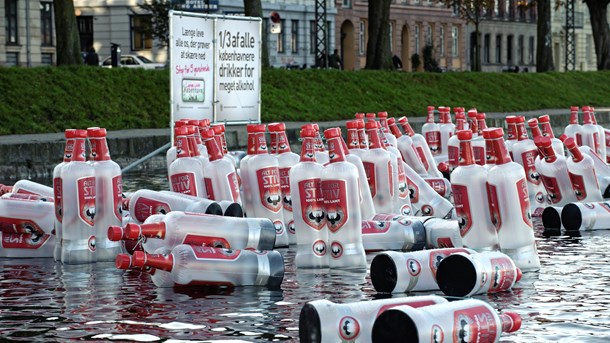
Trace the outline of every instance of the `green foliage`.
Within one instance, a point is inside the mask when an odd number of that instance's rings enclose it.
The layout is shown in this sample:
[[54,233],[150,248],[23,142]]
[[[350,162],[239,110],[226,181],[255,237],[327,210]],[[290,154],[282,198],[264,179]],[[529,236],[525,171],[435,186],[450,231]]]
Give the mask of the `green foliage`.
[[433,56],[433,47],[429,45],[426,45],[423,50],[424,68],[425,71],[432,72],[439,72],[441,71],[439,67],[438,61],[435,60]]
[[418,67],[419,69],[420,63],[421,63],[419,54],[415,53],[411,56],[411,59],[412,71],[417,71]]
[[139,8],[151,14],[151,26],[146,29],[152,34],[154,38],[161,42],[160,46],[165,46],[169,45],[169,19],[170,1],[166,0],[148,0],[137,5]]
[[[300,70],[264,69],[262,75],[262,122],[283,121],[326,121],[353,118],[354,113],[386,111],[392,116],[423,116],[427,105],[475,107],[484,112],[509,112],[553,108],[568,108],[573,105],[592,105],[597,107],[610,106],[610,72],[530,73],[475,73],[463,72],[435,73],[408,73],[381,71]],[[67,128],[105,127],[109,130],[168,127],[170,116],[168,70],[150,70],[119,68],[108,69],[83,66],[22,68],[0,68],[0,134],[15,134],[60,132]]]

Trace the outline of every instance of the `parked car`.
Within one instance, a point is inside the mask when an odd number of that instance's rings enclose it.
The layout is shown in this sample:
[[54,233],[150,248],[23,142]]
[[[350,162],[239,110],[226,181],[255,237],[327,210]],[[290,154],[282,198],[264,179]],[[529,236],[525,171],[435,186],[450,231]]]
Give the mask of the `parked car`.
[[[134,68],[155,69],[160,69],[165,68],[165,64],[161,63],[157,63],[153,62],[147,58],[140,55],[123,54],[120,58],[120,67]],[[101,64],[102,67],[111,68],[112,66],[112,62],[111,57],[108,57],[102,61]]]

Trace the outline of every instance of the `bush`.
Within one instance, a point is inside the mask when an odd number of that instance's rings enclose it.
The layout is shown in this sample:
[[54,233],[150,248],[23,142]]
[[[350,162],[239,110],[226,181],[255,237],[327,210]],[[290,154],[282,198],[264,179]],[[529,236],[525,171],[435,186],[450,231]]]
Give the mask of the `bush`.
[[411,58],[412,71],[416,72],[418,69],[420,65],[420,58],[419,54],[416,53],[412,55]]

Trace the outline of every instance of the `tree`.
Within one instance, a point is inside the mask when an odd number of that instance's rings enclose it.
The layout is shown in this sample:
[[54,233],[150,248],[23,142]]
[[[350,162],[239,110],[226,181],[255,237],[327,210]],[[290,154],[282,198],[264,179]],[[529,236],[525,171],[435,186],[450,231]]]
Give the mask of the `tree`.
[[385,69],[389,70],[393,69],[392,56],[390,48],[389,16],[390,10],[391,0],[380,0],[376,1],[368,1],[368,37],[365,69]]
[[494,0],[440,0],[448,7],[457,9],[460,17],[470,23],[474,24],[475,28],[475,44],[474,59],[472,69],[474,71],[481,71],[481,40],[480,25],[482,21],[486,19],[486,11],[493,9],[494,4]]
[[151,26],[149,30],[153,37],[158,40],[160,46],[169,46],[169,11],[171,7],[170,1],[166,0],[150,0],[137,5],[139,8],[151,14]]
[[553,60],[552,47],[551,16],[551,0],[536,0],[537,11],[538,15],[537,26],[537,38],[536,61],[536,72],[542,72],[552,71],[555,69]]
[[595,49],[598,70],[605,70],[610,69],[610,31],[607,19],[607,8],[610,2],[610,0],[584,0],[589,10]]
[[73,0],[54,0],[54,7],[55,17],[56,37],[57,65],[66,65],[83,64],[83,60],[80,51],[80,38],[76,20]]
[[[261,18],[263,21],[267,19],[263,17],[263,14],[261,0],[244,0],[244,12],[246,16],[255,17]],[[261,61],[262,67],[269,67],[269,60],[267,36],[266,32],[262,32],[262,36],[261,38],[262,42],[261,53]]]

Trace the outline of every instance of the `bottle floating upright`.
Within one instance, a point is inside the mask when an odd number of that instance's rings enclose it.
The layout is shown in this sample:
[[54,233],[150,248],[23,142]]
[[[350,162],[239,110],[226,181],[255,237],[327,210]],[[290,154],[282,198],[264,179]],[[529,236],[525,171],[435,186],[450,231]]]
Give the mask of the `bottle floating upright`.
[[168,173],[171,191],[187,194],[204,198],[207,198],[205,191],[203,176],[203,166],[201,161],[191,155],[191,149],[188,138],[188,128],[186,126],[176,128],[177,141],[176,145],[177,151],[177,158],[169,167]]
[[547,193],[547,202],[552,206],[556,206],[560,207],[577,200],[568,171],[567,163],[564,156],[555,154],[550,137],[540,136],[536,138],[535,142],[543,157],[536,160],[536,167],[540,174]]
[[202,131],[204,143],[209,154],[210,162],[203,168],[204,182],[208,199],[219,201],[227,200],[236,203],[241,204],[241,200],[237,175],[233,162],[223,158],[222,151],[214,137],[214,133],[211,129],[207,131]]
[[564,142],[566,147],[571,155],[566,162],[570,181],[576,197],[579,202],[589,203],[602,201],[602,197],[594,167],[594,161],[590,156],[582,154],[573,138],[567,138]]
[[53,174],[54,213],[55,211],[54,222],[55,235],[57,238],[53,255],[54,261],[61,261],[62,235],[63,205],[63,199],[62,192],[63,188],[62,183],[61,171],[64,166],[72,160],[73,152],[77,134],[77,130],[73,129],[66,129],[65,132],[66,143],[65,145],[63,161],[54,167]]

